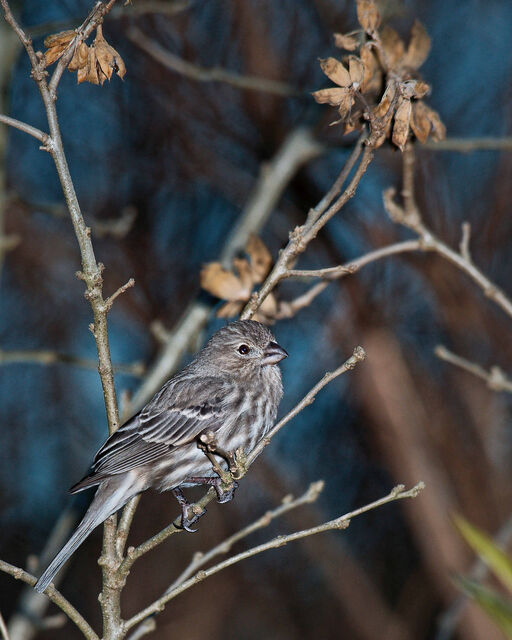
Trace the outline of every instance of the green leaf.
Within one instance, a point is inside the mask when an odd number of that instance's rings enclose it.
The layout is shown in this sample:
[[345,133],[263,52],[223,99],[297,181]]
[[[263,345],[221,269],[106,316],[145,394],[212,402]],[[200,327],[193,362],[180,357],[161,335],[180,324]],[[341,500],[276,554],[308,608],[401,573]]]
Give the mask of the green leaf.
[[489,536],[471,524],[466,520],[459,516],[455,516],[454,521],[459,531],[471,548],[479,555],[508,590],[512,593],[512,561],[494,542]]
[[463,591],[480,606],[505,634],[507,638],[512,639],[512,605],[501,596],[490,588],[482,586],[478,583],[462,577],[458,577],[454,580],[462,591]]

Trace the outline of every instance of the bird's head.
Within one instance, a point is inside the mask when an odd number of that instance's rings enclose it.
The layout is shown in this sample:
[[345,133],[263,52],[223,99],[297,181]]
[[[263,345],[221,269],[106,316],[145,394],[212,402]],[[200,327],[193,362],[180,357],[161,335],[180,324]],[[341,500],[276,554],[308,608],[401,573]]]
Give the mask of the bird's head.
[[211,337],[201,353],[217,368],[227,373],[243,375],[249,375],[259,370],[275,366],[283,359],[288,356],[287,352],[279,345],[268,327],[256,321],[236,321],[222,328]]

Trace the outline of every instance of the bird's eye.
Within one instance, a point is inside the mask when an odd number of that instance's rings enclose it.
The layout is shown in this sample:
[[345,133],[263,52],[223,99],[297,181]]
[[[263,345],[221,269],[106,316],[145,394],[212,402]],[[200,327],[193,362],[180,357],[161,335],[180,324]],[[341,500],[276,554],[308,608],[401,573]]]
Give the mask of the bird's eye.
[[247,345],[245,344],[243,344],[238,347],[238,352],[243,355],[247,355],[250,351],[250,347]]

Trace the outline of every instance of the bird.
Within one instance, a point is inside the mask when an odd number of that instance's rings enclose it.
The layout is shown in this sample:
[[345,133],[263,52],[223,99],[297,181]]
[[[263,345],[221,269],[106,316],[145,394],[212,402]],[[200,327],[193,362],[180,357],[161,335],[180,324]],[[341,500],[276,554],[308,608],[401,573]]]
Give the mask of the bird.
[[181,507],[181,526],[188,531],[201,514],[188,518],[188,503],[181,489],[197,485],[211,485],[216,489],[219,503],[233,499],[236,482],[226,491],[215,465],[225,470],[235,451],[250,452],[273,425],[283,393],[283,389],[279,364],[288,354],[278,343],[268,327],[256,321],[243,320],[230,323],[217,331],[184,369],[169,379],[145,406],[110,436],[96,453],[89,473],[69,490],[73,494],[97,485],[97,491],[86,513],[74,532],[35,584],[35,591],[44,592],[64,563],[96,527],[121,508],[133,497],[150,488],[173,492]]

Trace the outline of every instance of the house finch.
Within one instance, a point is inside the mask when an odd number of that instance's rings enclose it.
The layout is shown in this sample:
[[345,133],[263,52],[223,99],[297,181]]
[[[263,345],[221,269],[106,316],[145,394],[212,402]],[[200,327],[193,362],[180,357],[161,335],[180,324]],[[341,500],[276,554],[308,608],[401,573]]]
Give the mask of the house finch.
[[[188,529],[198,516],[188,519],[188,504],[179,488],[208,483],[216,488],[219,501],[224,502],[232,498],[235,486],[229,491],[222,490],[221,479],[212,466],[212,455],[224,469],[228,465],[219,452],[235,452],[239,447],[249,452],[268,431],[274,422],[283,391],[278,363],[288,355],[277,343],[267,327],[255,321],[239,321],[230,324],[216,332],[194,359],[184,370],[170,379],[145,407],[110,436],[95,456],[90,474],[69,490],[73,493],[98,485],[95,496],[84,517],[69,540],[57,555],[35,585],[36,591],[43,592],[63,564],[95,527],[126,504],[130,498],[151,487],[161,491],[172,490],[182,507],[182,526]],[[215,442],[208,457],[199,445],[201,441],[211,442]]]

